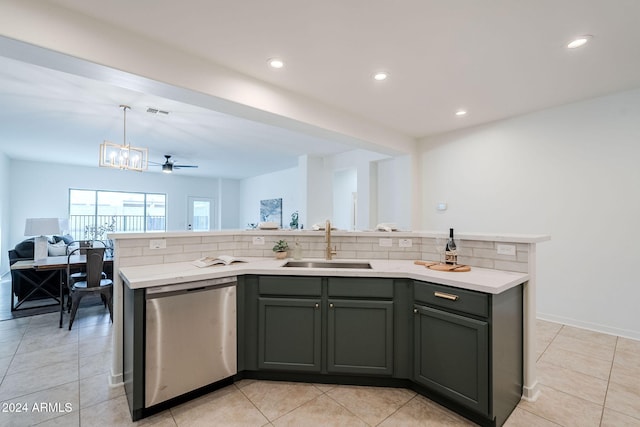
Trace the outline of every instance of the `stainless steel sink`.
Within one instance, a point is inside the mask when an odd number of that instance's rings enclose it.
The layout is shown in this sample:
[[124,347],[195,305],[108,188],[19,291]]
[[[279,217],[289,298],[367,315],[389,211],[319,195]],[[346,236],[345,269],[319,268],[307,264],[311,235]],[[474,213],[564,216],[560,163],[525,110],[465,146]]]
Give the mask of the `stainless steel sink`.
[[310,268],[334,268],[357,269],[370,269],[372,268],[369,262],[348,262],[326,261],[290,261],[283,265],[283,267]]

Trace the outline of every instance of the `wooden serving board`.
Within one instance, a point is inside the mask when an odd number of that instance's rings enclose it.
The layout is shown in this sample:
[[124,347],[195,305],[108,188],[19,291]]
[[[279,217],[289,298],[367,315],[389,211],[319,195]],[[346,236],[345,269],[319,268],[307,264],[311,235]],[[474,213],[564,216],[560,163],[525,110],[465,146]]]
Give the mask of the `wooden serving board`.
[[417,265],[422,265],[426,267],[428,267],[432,265],[438,264],[437,262],[427,261],[417,260],[413,263]]
[[442,264],[437,263],[435,264],[426,266],[427,268],[438,271],[459,272],[467,272],[471,270],[471,267],[467,265],[462,265],[456,264],[458,265]]

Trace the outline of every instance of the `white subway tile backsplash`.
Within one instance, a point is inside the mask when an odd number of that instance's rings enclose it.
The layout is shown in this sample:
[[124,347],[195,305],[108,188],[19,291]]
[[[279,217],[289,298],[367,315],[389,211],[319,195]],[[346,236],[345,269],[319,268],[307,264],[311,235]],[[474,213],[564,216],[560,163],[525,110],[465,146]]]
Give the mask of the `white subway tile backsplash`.
[[378,245],[379,237],[358,236],[356,236],[356,237],[356,241],[359,243],[366,243]]
[[498,255],[496,249],[484,249],[474,248],[472,256],[478,258],[486,258],[499,260],[512,261],[516,261],[516,256],[510,255]]
[[[460,246],[462,247],[466,247],[484,249],[494,249],[495,251],[495,242],[487,241],[464,240],[460,240]],[[460,239],[454,239],[457,241]],[[501,242],[502,245],[505,242]]]
[[[193,260],[203,256],[215,256],[223,254],[245,257],[275,257],[271,249],[277,240],[286,240],[292,249],[297,240],[301,248],[303,258],[325,258],[326,244],[324,233],[318,232],[300,236],[287,235],[286,233],[271,232],[264,234],[266,245],[252,245],[254,234],[232,234],[186,237],[166,237],[168,248],[156,250],[149,249],[149,240],[158,236],[151,236],[147,239],[123,239],[118,241],[117,251],[121,266],[146,265],[167,262],[177,262]],[[391,259],[440,261],[433,237],[412,238],[412,246],[408,248],[399,248],[398,239],[389,234],[389,238],[393,238],[393,245],[389,247],[379,247],[379,236],[332,236],[332,247],[337,247],[336,259]],[[459,262],[477,267],[497,269],[520,272],[528,272],[528,244],[516,243],[516,256],[497,255],[496,242],[461,240],[459,251]]]
[[204,257],[202,256],[207,256],[210,254],[194,253],[178,253],[174,254],[168,254],[164,256],[164,263],[183,262],[192,261]]
[[356,251],[351,251],[339,250],[335,256],[334,257],[334,258],[343,259],[356,259],[358,258],[357,253]]
[[526,263],[514,262],[508,261],[496,260],[494,263],[494,268],[500,270],[504,270],[524,273],[528,273],[528,264]]
[[495,268],[494,265],[494,260],[490,259],[472,258],[466,258],[462,257],[464,258],[459,259],[459,263],[462,264],[469,265],[473,267],[486,268],[491,269]]
[[234,241],[230,242],[226,241],[227,242],[220,242],[217,244],[218,248],[218,250],[223,251],[232,251],[238,249],[244,249],[249,248],[249,243],[247,242],[238,242]]
[[149,247],[149,240],[151,239],[121,239],[118,243],[120,248],[137,247],[145,247],[143,246]]
[[415,252],[407,251],[399,252],[395,251],[397,252],[389,252],[389,259],[402,260],[418,260],[422,259],[421,256],[420,252]]
[[164,263],[164,257],[160,255],[161,256],[139,256],[121,257],[119,260],[119,267],[136,266],[147,265],[160,264]]
[[198,244],[192,244],[184,245],[183,247],[183,251],[186,252],[198,252],[213,251],[217,251],[218,249],[218,244],[216,243],[202,243]]
[[118,248],[118,253],[119,257],[129,257],[142,256],[143,254],[143,247],[138,246],[136,247],[129,247],[121,245]]
[[170,245],[168,244],[166,248],[160,249],[151,249],[149,246],[142,248],[142,255],[147,256],[152,256],[172,254],[181,253],[183,252],[183,245]]
[[202,236],[194,236],[192,237],[177,237],[167,238],[167,246],[172,245],[185,245],[192,244],[207,243],[206,240],[210,237]]
[[389,259],[389,255],[388,251],[372,251],[368,252],[364,251],[360,252],[356,253],[358,254],[357,258],[360,259]]

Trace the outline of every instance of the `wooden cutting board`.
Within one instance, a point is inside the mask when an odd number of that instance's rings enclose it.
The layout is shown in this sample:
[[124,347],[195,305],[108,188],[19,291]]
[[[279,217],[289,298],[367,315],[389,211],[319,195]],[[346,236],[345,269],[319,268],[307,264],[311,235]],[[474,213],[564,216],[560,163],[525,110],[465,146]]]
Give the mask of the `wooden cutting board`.
[[467,272],[471,270],[471,267],[467,265],[463,265],[457,264],[458,265],[442,264],[432,264],[434,265],[430,265],[426,266],[427,268],[438,271],[457,272]]
[[415,262],[414,260],[414,264],[418,265],[422,265],[426,267],[428,267],[432,265],[438,264],[437,262],[425,261],[420,260],[416,260]]
[[430,269],[438,271],[466,272],[470,271],[471,267],[467,265],[462,265],[456,264],[458,265],[443,264],[436,262],[417,260],[413,263],[417,265],[422,265]]

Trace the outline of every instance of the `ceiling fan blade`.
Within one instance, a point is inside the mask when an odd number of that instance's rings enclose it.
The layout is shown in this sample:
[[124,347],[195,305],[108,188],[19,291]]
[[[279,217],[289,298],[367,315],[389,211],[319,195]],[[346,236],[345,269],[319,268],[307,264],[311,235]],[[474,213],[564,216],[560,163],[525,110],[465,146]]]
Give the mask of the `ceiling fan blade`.
[[184,168],[198,168],[198,166],[196,165],[187,165],[173,164],[173,168],[177,169]]

